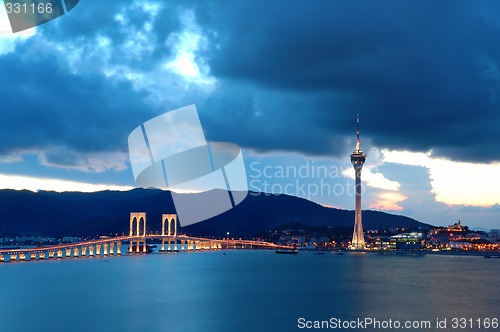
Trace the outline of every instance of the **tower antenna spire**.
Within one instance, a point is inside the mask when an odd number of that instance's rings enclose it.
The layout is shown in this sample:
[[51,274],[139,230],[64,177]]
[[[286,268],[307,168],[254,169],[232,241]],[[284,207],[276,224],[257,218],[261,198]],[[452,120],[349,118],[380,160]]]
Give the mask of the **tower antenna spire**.
[[360,120],[359,118],[359,114],[357,114],[357,140],[361,139],[359,137],[359,124]]
[[360,144],[360,139],[359,122],[360,122],[359,118],[359,114],[357,114],[357,129],[356,133],[357,137],[356,144],[356,151],[361,151]]

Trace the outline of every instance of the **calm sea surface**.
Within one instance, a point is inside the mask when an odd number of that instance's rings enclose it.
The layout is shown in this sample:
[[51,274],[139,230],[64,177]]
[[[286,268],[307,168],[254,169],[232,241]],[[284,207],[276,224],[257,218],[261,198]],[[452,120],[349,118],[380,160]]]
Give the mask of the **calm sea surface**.
[[[271,251],[229,251],[199,252],[85,259],[13,263],[0,264],[0,331],[86,331],[305,331],[299,328],[299,317],[307,321],[338,319],[349,321],[369,317],[379,320],[407,321],[424,320],[432,322],[432,329],[414,329],[421,331],[444,331],[435,328],[436,320],[447,318],[447,330],[451,330],[452,318],[474,319],[473,328],[459,329],[463,331],[477,331],[477,319],[500,318],[500,259],[486,259],[482,257],[427,255],[423,257],[351,253],[340,256],[331,254],[317,255],[306,252],[296,255],[278,255]],[[316,331],[334,331],[340,329],[312,329]]]

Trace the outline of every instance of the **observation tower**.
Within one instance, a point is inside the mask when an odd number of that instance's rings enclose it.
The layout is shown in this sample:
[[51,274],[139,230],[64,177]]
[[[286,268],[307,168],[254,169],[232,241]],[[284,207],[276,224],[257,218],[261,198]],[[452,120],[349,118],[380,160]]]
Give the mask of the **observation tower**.
[[351,162],[353,165],[355,173],[355,216],[354,227],[351,245],[351,250],[365,250],[365,243],[362,224],[361,194],[362,190],[361,183],[361,172],[366,159],[366,154],[360,149],[359,115],[357,115],[357,133],[356,148],[350,156],[351,158]]

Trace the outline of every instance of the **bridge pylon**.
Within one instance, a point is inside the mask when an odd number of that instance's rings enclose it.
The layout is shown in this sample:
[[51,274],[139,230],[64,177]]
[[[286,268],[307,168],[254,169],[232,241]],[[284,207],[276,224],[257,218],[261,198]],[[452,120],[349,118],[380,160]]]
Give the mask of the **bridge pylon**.
[[142,243],[142,252],[145,253],[147,252],[146,243],[146,212],[130,212],[130,227],[129,236],[141,237],[135,240],[130,240],[129,252],[132,253],[134,248],[134,241],[136,244],[136,252],[139,253],[140,251],[140,246]]
[[171,247],[170,243],[171,241],[171,237],[173,237],[173,246],[172,251],[176,251],[177,243],[177,214],[162,214],[162,245],[160,251],[165,252],[165,236],[167,236],[167,251],[170,251]]

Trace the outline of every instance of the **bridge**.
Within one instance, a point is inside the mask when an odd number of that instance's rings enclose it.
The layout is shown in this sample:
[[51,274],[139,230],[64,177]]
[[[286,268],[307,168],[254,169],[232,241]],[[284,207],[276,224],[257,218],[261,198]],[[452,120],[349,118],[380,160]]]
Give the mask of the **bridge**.
[[130,230],[128,236],[102,237],[100,239],[31,248],[0,250],[0,262],[12,262],[75,258],[86,258],[102,256],[122,256],[122,244],[127,243],[129,244],[126,254],[142,254],[147,253],[147,241],[156,241],[161,244],[160,252],[184,252],[200,250],[216,250],[236,248],[262,248],[269,249],[290,248],[290,247],[262,241],[230,239],[214,239],[177,234],[177,214],[162,214],[162,234],[148,234],[146,230],[146,212],[131,212],[130,217]]

